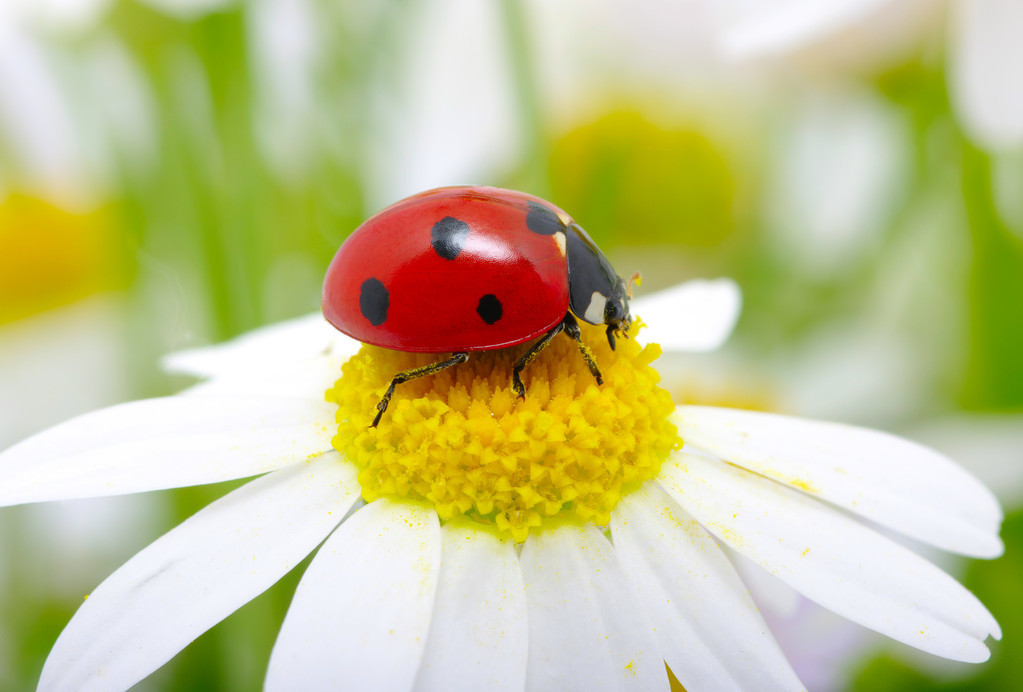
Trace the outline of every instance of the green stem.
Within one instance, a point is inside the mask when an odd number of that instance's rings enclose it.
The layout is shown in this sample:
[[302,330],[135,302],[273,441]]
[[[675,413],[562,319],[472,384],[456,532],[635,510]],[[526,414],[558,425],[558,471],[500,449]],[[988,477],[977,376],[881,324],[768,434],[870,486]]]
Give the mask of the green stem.
[[967,374],[964,390],[964,406],[973,409],[1018,409],[1023,406],[1023,327],[1023,243],[1011,233],[999,216],[992,188],[992,159],[968,142],[963,145],[962,183],[973,253],[969,284],[970,308],[970,332]]

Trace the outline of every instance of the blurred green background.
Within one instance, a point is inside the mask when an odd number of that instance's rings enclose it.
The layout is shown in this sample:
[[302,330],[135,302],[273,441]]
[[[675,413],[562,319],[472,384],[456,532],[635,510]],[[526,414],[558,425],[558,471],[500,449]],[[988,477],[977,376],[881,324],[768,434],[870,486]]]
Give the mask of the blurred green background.
[[[893,23],[867,13],[848,26],[759,52],[737,44],[736,33],[702,2],[387,1],[364,3],[318,0],[12,0],[0,6],[0,448],[78,413],[124,400],[168,394],[189,383],[161,374],[156,361],[171,350],[224,340],[254,327],[317,310],[322,272],[342,241],[367,215],[408,194],[439,185],[474,183],[518,188],[550,199],[580,221],[625,275],[642,270],[646,292],[698,277],[731,276],[744,290],[744,311],[733,340],[719,353],[665,359],[662,370],[676,400],[752,407],[881,427],[943,449],[991,485],[1006,507],[1006,556],[990,563],[931,556],[976,591],[1006,632],[987,664],[971,666],[935,661],[840,620],[766,582],[754,593],[803,680],[813,689],[1012,689],[1023,672],[1023,552],[1023,138],[992,125],[964,79],[958,14],[944,3]],[[50,646],[89,589],[152,539],[228,489],[213,487],[0,511],[0,690],[32,689]],[[139,687],[156,690],[256,690],[302,565],[266,594],[215,627]],[[1013,70],[983,74],[1018,92]]]

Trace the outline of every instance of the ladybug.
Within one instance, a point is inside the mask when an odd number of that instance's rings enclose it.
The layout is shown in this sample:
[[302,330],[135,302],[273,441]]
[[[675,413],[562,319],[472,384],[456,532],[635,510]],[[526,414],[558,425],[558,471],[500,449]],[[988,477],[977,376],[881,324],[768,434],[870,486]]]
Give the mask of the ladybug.
[[409,197],[382,210],[358,227],[338,250],[326,273],[321,304],[326,319],[338,330],[362,342],[401,351],[452,354],[448,359],[396,374],[379,404],[373,427],[378,424],[397,385],[466,362],[470,352],[508,348],[541,337],[516,361],[512,374],[513,387],[520,398],[526,396],[520,373],[561,331],[576,341],[598,385],[603,383],[598,366],[581,340],[577,319],[596,325],[607,325],[606,335],[613,350],[616,335],[626,335],[630,324],[629,287],[585,231],[562,210],[540,198],[520,192],[491,187],[463,186],[434,189]]

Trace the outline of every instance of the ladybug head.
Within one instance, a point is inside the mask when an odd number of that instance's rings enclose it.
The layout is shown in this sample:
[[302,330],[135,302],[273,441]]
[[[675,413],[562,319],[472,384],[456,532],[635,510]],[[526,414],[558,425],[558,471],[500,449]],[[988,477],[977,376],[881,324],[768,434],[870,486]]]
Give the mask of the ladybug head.
[[611,348],[615,350],[615,336],[622,336],[629,338],[627,333],[631,323],[631,316],[629,308],[630,287],[621,276],[617,276],[617,281],[614,289],[606,301],[604,309],[604,322],[607,326],[606,334]]
[[567,256],[570,294],[570,309],[577,318],[594,325],[606,324],[609,345],[615,349],[615,336],[626,336],[631,320],[629,301],[632,279],[627,283],[614,269],[605,256],[588,235],[578,224],[572,223],[566,228],[567,242]]

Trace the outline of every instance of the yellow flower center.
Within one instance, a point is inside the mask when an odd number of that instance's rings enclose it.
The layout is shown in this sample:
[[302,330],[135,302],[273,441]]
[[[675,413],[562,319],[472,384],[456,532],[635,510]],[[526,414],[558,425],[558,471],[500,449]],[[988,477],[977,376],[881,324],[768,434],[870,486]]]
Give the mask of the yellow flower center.
[[555,520],[571,519],[606,525],[622,493],[655,476],[669,452],[682,446],[675,426],[667,419],[674,407],[670,394],[658,386],[659,375],[650,365],[662,352],[656,344],[641,346],[632,339],[618,339],[616,351],[610,349],[601,329],[582,325],[583,336],[602,372],[604,384],[599,387],[572,339],[560,334],[522,373],[527,397],[519,401],[510,384],[513,365],[526,347],[471,353],[468,362],[433,375],[399,385],[378,427],[369,427],[378,403],[394,374],[444,359],[443,355],[407,353],[366,345],[342,367],[342,376],[325,396],[337,405],[338,432],[331,443],[339,452],[361,468],[358,478],[367,503],[383,496],[430,501],[443,521],[462,516],[523,542],[531,531]]

